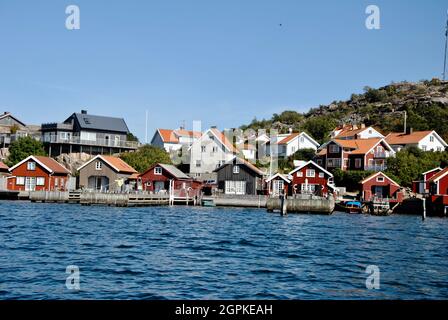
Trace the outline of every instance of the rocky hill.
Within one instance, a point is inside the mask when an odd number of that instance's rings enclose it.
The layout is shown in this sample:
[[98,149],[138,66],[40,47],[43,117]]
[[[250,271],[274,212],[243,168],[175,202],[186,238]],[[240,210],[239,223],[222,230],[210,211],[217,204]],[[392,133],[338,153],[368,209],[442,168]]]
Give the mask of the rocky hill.
[[416,130],[435,130],[448,141],[448,81],[442,81],[438,79],[432,79],[414,83],[406,82],[394,83],[377,89],[365,87],[363,94],[353,94],[348,101],[335,101],[328,105],[322,105],[304,114],[289,110],[279,114],[274,114],[271,119],[265,120],[254,119],[249,125],[243,125],[242,128],[265,129],[274,128],[283,132],[291,128],[298,131],[306,130],[317,139],[322,141],[326,139],[329,132],[336,125],[344,123],[374,125],[385,133],[393,131],[403,131],[404,110],[407,114],[407,127]]

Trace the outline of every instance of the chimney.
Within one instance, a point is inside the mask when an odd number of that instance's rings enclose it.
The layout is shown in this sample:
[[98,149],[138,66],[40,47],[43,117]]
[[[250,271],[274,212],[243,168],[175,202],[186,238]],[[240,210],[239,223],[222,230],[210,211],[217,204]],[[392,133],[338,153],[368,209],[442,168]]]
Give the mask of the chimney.
[[409,128],[409,126],[406,130],[406,134],[410,135],[411,134],[413,133],[413,128]]
[[365,129],[366,127],[365,123],[362,123],[361,125],[361,129]]
[[293,130],[292,128],[289,128],[289,133],[291,134]]
[[218,126],[214,125],[210,127],[213,129],[217,129],[217,127]]
[[81,110],[81,114],[87,114],[87,110]]
[[357,130],[358,128],[358,127],[355,123],[352,127],[352,130]]

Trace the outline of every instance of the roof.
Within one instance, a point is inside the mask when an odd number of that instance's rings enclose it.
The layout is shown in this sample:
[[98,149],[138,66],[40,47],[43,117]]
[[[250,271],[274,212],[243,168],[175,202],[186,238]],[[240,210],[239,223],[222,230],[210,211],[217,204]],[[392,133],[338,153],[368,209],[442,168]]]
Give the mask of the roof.
[[111,131],[127,133],[130,132],[123,118],[118,118],[105,116],[101,116],[81,113],[75,113],[63,122],[68,122],[73,116],[77,121],[82,129],[86,129],[107,131]]
[[417,144],[423,139],[427,136],[436,131],[415,131],[413,132],[408,134],[402,133],[390,133],[390,134],[386,136],[386,140],[389,144],[394,145],[402,145],[413,144]]
[[446,167],[446,168],[439,172],[433,176],[427,181],[431,182],[436,182],[440,180],[442,178],[448,174],[448,167]]
[[7,117],[11,117],[12,118],[17,122],[23,126],[26,126],[26,124],[21,121],[14,116],[9,112],[4,112],[4,113],[0,115],[0,120]]
[[76,170],[80,170],[92,162],[98,159],[102,160],[111,166],[116,172],[121,173],[127,173],[131,174],[138,173],[134,168],[129,165],[124,161],[120,158],[112,156],[102,155],[98,155],[93,158],[85,163],[80,167]]
[[159,166],[170,173],[175,177],[179,179],[191,179],[190,177],[173,165],[165,164],[160,164],[160,163],[156,165]]
[[[344,148],[354,149],[349,153],[352,154],[365,154],[367,153],[378,144],[383,141],[386,142],[383,138],[371,138],[367,139],[353,139],[349,140],[339,139],[334,139],[332,140],[340,146]],[[392,150],[389,145],[390,150]]]
[[31,160],[37,163],[49,173],[54,174],[54,173],[63,174],[70,174],[70,171],[60,164],[55,160],[53,158],[42,156],[29,156],[12,167],[8,170],[11,172],[18,167],[27,162]]
[[0,171],[8,171],[9,169],[9,167],[7,165],[0,161]]
[[434,171],[441,171],[442,169],[441,167],[437,167],[422,173],[422,175],[425,175]]
[[159,134],[161,138],[164,143],[179,143],[179,138],[177,137],[191,137],[198,138],[201,136],[201,132],[185,130],[186,129],[158,129]]
[[320,166],[316,163],[313,161],[311,160],[307,162],[298,167],[297,167],[290,172],[289,175],[292,175],[296,172],[310,164],[316,167],[331,177],[333,177],[333,174],[326,170],[322,167]]
[[378,129],[375,128],[370,126],[362,128],[353,129],[353,126],[351,125],[347,125],[349,126],[345,126],[342,128],[337,128],[333,131],[341,130],[341,132],[334,137],[337,138],[343,138],[354,137],[359,134],[367,130],[372,129],[380,133]]
[[384,173],[380,171],[381,172],[377,172],[369,176],[363,180],[362,179],[361,184],[363,184],[368,181],[378,176],[378,175],[382,175],[383,176],[389,180],[394,184],[399,187],[401,186],[393,180]]
[[278,142],[279,146],[281,144],[286,144],[290,142],[300,135],[300,133],[291,133],[291,134],[284,138],[280,141]]
[[[277,137],[280,139],[277,143],[278,145],[282,145],[287,144],[294,140],[296,138],[300,136],[305,136],[314,144],[318,147],[321,145],[316,141],[309,135],[305,132],[295,132],[297,133],[292,133],[287,135],[286,138],[283,134],[283,137]],[[271,144],[271,141],[268,141],[267,144]]]
[[266,180],[266,182],[269,182],[273,180],[278,177],[285,181],[285,182],[289,183],[291,182],[289,178],[285,175],[280,173],[277,173],[273,175]]
[[259,169],[259,168],[247,161],[241,158],[235,156],[233,158],[214,170],[214,172],[218,171],[222,168],[230,164],[234,164],[232,163],[236,162],[236,164],[240,164],[244,165],[259,175],[264,175],[264,172]]

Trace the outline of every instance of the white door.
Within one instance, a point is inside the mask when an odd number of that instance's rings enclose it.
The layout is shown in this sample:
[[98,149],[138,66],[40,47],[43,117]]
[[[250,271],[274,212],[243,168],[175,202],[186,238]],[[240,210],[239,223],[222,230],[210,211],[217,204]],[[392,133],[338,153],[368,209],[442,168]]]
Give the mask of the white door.
[[244,181],[225,181],[225,194],[229,194],[244,195],[246,191],[246,182]]
[[273,193],[274,195],[278,195],[281,194],[281,193],[284,188],[284,181],[282,180],[274,180],[273,183]]
[[25,191],[34,191],[36,187],[36,177],[26,177],[25,180]]

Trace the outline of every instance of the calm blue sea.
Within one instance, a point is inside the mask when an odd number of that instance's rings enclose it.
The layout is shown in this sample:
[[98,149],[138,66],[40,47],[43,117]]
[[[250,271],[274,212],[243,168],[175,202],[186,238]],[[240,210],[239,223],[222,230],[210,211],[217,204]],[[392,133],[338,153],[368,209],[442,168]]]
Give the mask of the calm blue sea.
[[[377,217],[336,213],[331,216],[303,215],[291,214],[285,217],[259,210],[225,208],[172,207],[136,208],[90,207],[66,204],[47,204],[0,201],[0,299],[444,299],[448,298],[448,256],[447,241],[448,219],[430,218],[423,222],[419,216]],[[80,290],[67,290],[66,285],[66,269],[67,265],[77,265],[80,271]],[[367,265],[377,265],[380,271],[380,290],[366,290]]]

